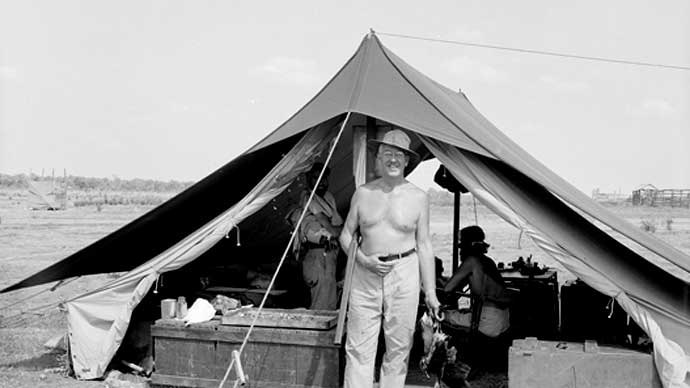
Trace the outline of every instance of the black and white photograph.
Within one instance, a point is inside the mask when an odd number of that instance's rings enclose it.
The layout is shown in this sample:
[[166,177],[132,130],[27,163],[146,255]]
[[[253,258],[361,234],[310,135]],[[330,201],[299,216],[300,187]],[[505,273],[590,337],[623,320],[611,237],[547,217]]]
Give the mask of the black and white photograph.
[[333,388],[690,388],[690,2],[682,0],[545,1],[322,1],[0,0],[0,388],[166,388],[170,387]]

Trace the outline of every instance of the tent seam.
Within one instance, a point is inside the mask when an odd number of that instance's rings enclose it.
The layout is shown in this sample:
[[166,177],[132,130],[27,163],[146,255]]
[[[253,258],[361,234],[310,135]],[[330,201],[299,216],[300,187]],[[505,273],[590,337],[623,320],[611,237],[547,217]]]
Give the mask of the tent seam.
[[[499,157],[495,154],[486,148],[473,137],[468,134],[452,120],[435,104],[423,93],[410,80],[391,59],[386,51],[383,47],[377,36],[376,41],[380,48],[382,53],[389,63],[396,71],[407,83],[411,87],[441,115],[445,119],[454,127],[458,129],[462,133],[475,143],[479,147],[484,150],[489,154],[498,159]],[[472,121],[476,121],[473,117]]]

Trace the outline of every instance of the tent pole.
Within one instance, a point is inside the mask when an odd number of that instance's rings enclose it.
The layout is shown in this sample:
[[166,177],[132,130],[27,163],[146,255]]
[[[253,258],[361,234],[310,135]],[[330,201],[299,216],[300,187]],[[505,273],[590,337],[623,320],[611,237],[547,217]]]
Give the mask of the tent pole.
[[[367,157],[366,158],[366,174],[365,183],[372,181],[377,178],[376,173],[376,157],[375,152],[366,152]],[[376,120],[374,117],[366,116],[366,131],[367,145],[369,140],[377,140],[377,133]]]
[[[335,333],[334,344],[341,345],[344,333],[345,326],[345,321],[352,285],[352,280],[359,241],[358,232],[354,232],[350,245],[347,252],[347,259],[343,284],[343,289],[339,307]],[[362,159],[357,158],[353,164],[353,171],[356,187],[369,181],[374,179],[374,165],[375,161],[367,150],[368,139],[375,138],[375,133],[376,127],[374,118],[367,116],[364,143],[359,151],[360,154],[364,152],[364,177],[360,175],[360,168],[357,164],[361,163]],[[361,138],[357,139],[353,138],[353,158],[354,156],[354,149],[357,141],[361,141]]]
[[453,237],[452,260],[452,269],[451,274],[455,272],[458,267],[459,263],[458,256],[458,237],[460,210],[461,209],[460,198],[461,193],[458,191],[454,191],[454,209],[453,216],[454,214],[453,229]]

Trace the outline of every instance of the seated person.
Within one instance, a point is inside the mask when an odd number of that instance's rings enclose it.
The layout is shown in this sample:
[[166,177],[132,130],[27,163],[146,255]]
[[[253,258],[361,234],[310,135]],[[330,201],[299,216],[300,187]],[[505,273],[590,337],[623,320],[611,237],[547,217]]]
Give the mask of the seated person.
[[[484,242],[485,234],[479,226],[474,225],[463,228],[460,232],[460,255],[461,265],[444,287],[444,291],[449,293],[463,289],[468,284],[473,298],[477,297],[482,299],[482,309],[479,320],[478,329],[481,333],[489,337],[497,337],[509,328],[509,314],[508,307],[509,299],[504,282],[493,260],[486,255],[489,244]],[[455,310],[446,311],[446,321],[452,324],[465,327],[471,327],[471,311]]]

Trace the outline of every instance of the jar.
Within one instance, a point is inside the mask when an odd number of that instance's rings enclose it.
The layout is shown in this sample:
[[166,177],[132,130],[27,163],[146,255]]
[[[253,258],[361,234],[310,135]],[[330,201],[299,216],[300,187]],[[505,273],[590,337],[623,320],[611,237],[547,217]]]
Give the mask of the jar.
[[179,296],[177,300],[176,313],[176,317],[179,319],[183,319],[187,314],[188,309],[186,300],[184,296]]

